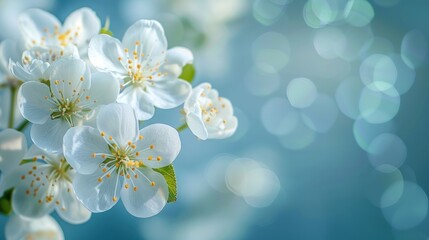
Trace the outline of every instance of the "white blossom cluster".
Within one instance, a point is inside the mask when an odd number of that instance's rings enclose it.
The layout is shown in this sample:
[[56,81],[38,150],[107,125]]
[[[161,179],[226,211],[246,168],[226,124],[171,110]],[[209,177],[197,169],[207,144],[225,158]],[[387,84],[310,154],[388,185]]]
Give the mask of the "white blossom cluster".
[[[186,122],[179,130],[187,127],[200,139],[222,139],[231,136],[237,128],[237,121],[230,101],[219,96],[209,83],[203,83],[193,88],[190,79],[182,78],[184,67],[193,64],[193,53],[184,47],[168,48],[163,28],[156,20],[139,20],[129,27],[121,40],[112,37],[108,29],[102,28],[100,20],[92,9],[82,8],[70,14],[63,24],[54,16],[40,9],[29,9],[18,17],[20,38],[6,40],[0,43],[0,69],[4,77],[0,87],[9,89],[0,101],[0,155],[0,196],[11,204],[12,215],[5,232],[7,239],[63,239],[63,234],[59,226],[49,215],[54,209],[62,219],[73,224],[84,223],[90,219],[91,214],[109,210],[121,199],[128,212],[137,217],[146,218],[158,214],[175,194],[175,182],[172,164],[180,152],[181,143],[177,129],[164,124],[154,124],[140,128],[140,121],[151,119],[155,113],[155,109],[171,109],[182,105]],[[22,131],[27,123],[31,123],[30,137],[32,143],[28,143]],[[21,119],[23,123],[16,126],[15,122]],[[19,111],[14,111],[16,105]]]

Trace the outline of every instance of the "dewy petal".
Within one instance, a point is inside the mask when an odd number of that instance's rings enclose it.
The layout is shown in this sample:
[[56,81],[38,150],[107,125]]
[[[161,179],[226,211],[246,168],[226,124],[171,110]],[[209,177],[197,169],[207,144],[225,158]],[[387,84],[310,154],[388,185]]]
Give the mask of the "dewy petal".
[[50,117],[50,108],[55,107],[54,104],[50,103],[46,98],[51,96],[51,94],[48,86],[44,84],[37,82],[27,82],[22,85],[19,90],[18,95],[18,103],[21,114],[28,120],[33,123],[38,124],[44,124]]
[[76,197],[72,184],[63,180],[60,184],[61,184],[61,189],[59,195],[59,203],[56,207],[56,210],[59,216],[64,220],[72,224],[80,224],[85,222],[89,220],[91,216],[91,212],[87,209],[84,206]]
[[163,209],[167,202],[168,196],[168,186],[163,176],[149,168],[141,168],[135,171],[139,177],[132,180],[125,180],[130,187],[128,189],[124,187],[122,188],[121,193],[122,200],[125,207],[129,213],[137,217],[145,218],[153,216],[159,213]]
[[129,141],[133,142],[136,138],[138,134],[138,122],[135,115],[133,110],[130,106],[126,104],[112,103],[101,108],[97,117],[97,126],[100,132],[104,132],[108,137],[112,136],[113,140],[122,147],[126,146]]
[[104,34],[94,36],[89,43],[88,56],[92,64],[98,69],[102,71],[107,71],[115,73],[120,75],[124,77],[128,75],[128,69],[123,65],[121,61],[125,59],[125,54],[124,50],[121,45],[120,41],[114,38]]
[[206,140],[208,137],[208,132],[205,126],[204,122],[202,118],[201,113],[192,112],[188,112],[186,116],[186,121],[189,128],[195,136],[202,140]]
[[9,219],[5,227],[5,236],[7,240],[37,239],[41,236],[49,236],[49,239],[54,240],[64,240],[64,236],[61,228],[54,218],[48,215],[42,217],[37,219],[32,219],[24,218],[18,215],[13,214]]
[[119,94],[120,88],[119,83],[113,75],[109,73],[105,72],[97,72],[92,74],[91,83],[91,87],[89,92],[90,100],[95,102],[96,105],[103,105],[115,102]]
[[117,102],[127,104],[131,106],[134,110],[138,120],[147,120],[153,117],[155,110],[154,106],[151,99],[143,89],[139,87],[130,86],[120,93],[118,97]]
[[154,85],[147,85],[147,93],[156,107],[164,109],[168,109],[176,107],[182,104],[186,99],[191,91],[192,88],[190,84],[184,80],[167,78],[162,80],[154,81]]
[[145,162],[143,163],[151,168],[160,168],[168,165],[172,163],[175,159],[179,153],[181,148],[181,142],[177,130],[167,125],[163,124],[153,124],[140,130],[140,135],[144,138],[137,141],[136,146],[137,144],[136,150],[141,151],[139,159]]
[[99,19],[94,11],[88,8],[80,8],[70,14],[67,18],[64,23],[63,30],[65,32],[70,30],[73,35],[73,43],[77,45],[81,52],[87,48],[87,44],[93,36],[97,35],[100,31],[101,27],[101,23]]
[[10,74],[9,67],[9,62],[10,60],[14,62],[19,61],[21,61],[21,57],[22,51],[21,47],[18,41],[15,41],[11,39],[3,40],[0,44],[0,70],[3,74],[8,75]]
[[122,40],[122,45],[126,48],[128,48],[130,52],[136,51],[139,57],[144,53],[146,65],[151,66],[159,65],[164,64],[167,47],[167,41],[165,36],[164,31],[160,23],[154,20],[139,20],[127,29]]
[[33,141],[37,146],[45,151],[57,153],[62,151],[63,139],[64,135],[70,127],[69,123],[61,119],[54,120],[49,120],[45,123],[40,125],[38,124],[33,124],[31,128],[30,136]]
[[[46,177],[45,177],[49,169],[48,165],[42,165],[39,163],[34,163],[30,166],[37,166],[37,170],[32,170],[32,172],[35,176],[27,174],[25,178],[20,181],[15,188],[12,195],[12,203],[13,209],[15,213],[26,217],[33,218],[38,218],[50,213],[54,208],[55,204],[55,200],[58,195],[58,186],[56,183],[53,187],[48,181]],[[54,197],[49,202],[46,197],[49,195]]]
[[27,149],[27,143],[24,134],[13,129],[6,129],[0,132],[0,170],[5,173],[17,167],[24,156]]
[[[54,95],[57,99],[68,98],[73,99],[73,95],[74,96],[84,90],[88,90],[91,85],[91,73],[89,67],[83,60],[79,59],[63,58],[54,62],[47,71],[49,72],[49,76],[51,89]],[[59,92],[62,91],[62,94]]]
[[[30,9],[27,10],[19,16],[18,21],[19,27],[21,31],[23,37],[27,46],[40,45],[42,38],[48,34],[46,33],[54,33],[57,28],[58,31],[61,24],[57,18],[51,14],[45,11],[38,9]],[[49,41],[49,38],[45,39]]]
[[176,78],[180,76],[182,72],[182,68],[187,64],[191,64],[193,61],[193,56],[192,52],[188,49],[183,47],[176,47],[169,49],[167,52],[166,59],[166,63],[161,66],[160,71],[163,72],[168,72],[170,77],[171,76],[176,77]]
[[64,137],[64,141],[63,145],[64,155],[69,164],[80,174],[91,174],[95,172],[99,164],[105,160],[99,155],[93,157],[94,152],[95,154],[111,153],[106,142],[97,130],[91,127],[87,126],[80,126],[78,127],[74,127],[68,130]]
[[108,210],[114,206],[120,198],[119,193],[120,189],[122,185],[122,177],[119,177],[117,173],[113,170],[109,178],[106,177],[102,178],[101,182],[99,181],[103,174],[101,168],[92,174],[88,175],[76,174],[74,179],[73,184],[77,198],[92,212],[103,212]]

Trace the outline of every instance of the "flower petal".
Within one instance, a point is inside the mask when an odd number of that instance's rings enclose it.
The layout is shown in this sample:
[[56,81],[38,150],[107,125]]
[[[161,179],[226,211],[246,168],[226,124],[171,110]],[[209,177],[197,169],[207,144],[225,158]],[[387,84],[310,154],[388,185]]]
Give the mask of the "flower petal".
[[0,132],[0,170],[5,173],[17,167],[24,156],[24,155],[27,150],[27,143],[24,134],[13,129],[6,129]]
[[[36,170],[29,168],[32,174],[28,174],[16,186],[12,195],[12,206],[15,213],[30,218],[38,218],[50,213],[54,208],[55,200],[58,195],[58,185],[52,185],[45,177],[50,168],[49,165],[43,165],[37,162],[32,164],[24,165],[25,168],[36,166]],[[53,199],[47,199],[52,195]]]
[[233,135],[235,132],[238,126],[238,121],[236,117],[234,116],[228,117],[230,118],[225,119],[225,125],[224,129],[221,129],[217,128],[212,131],[209,130],[208,138],[213,139],[222,139],[227,138]]
[[134,142],[138,134],[138,122],[135,115],[133,109],[129,105],[125,104],[114,103],[101,107],[101,108],[97,117],[97,126],[100,132],[104,132],[108,136],[112,136],[114,140],[118,144],[122,147],[125,147],[129,141]]
[[164,31],[160,23],[154,20],[139,20],[127,29],[122,40],[122,45],[130,51],[136,51],[140,57],[144,53],[145,64],[149,66],[153,66],[164,63],[166,54],[167,46],[167,41],[165,36]]
[[147,120],[153,117],[155,110],[154,106],[152,101],[144,90],[140,87],[130,86],[121,92],[118,97],[117,102],[121,103],[128,104],[132,107],[135,112],[136,116],[138,120]]
[[[27,10],[19,16],[18,21],[19,26],[22,35],[28,47],[35,45],[35,44],[40,45],[42,38],[46,36],[48,32],[49,33],[53,33],[62,25],[57,18],[51,14],[45,11],[38,9],[30,9]],[[49,41],[49,38],[45,39]]]
[[50,117],[50,108],[55,107],[54,105],[45,99],[45,97],[50,97],[51,95],[49,88],[47,85],[37,82],[27,82],[22,85],[19,90],[18,95],[18,103],[21,114],[28,120],[33,123],[38,124],[44,124]]
[[91,87],[88,95],[91,97],[90,100],[95,102],[96,105],[100,105],[112,103],[116,102],[120,90],[119,86],[119,82],[114,78],[112,74],[105,72],[97,72],[92,74],[91,83]]
[[140,176],[136,180],[134,177],[133,181],[126,179],[124,183],[130,186],[128,189],[124,187],[122,188],[121,193],[122,200],[125,207],[129,213],[137,217],[145,218],[153,216],[159,213],[163,209],[167,202],[168,196],[168,186],[163,176],[149,168],[141,168],[135,172]]
[[168,78],[169,79],[165,79],[154,81],[154,85],[147,85],[147,93],[156,107],[164,109],[168,109],[176,107],[182,104],[186,99],[191,91],[192,88],[190,84],[184,80]]
[[80,224],[85,222],[89,220],[91,216],[91,212],[83,206],[83,205],[76,197],[72,184],[68,182],[64,181],[61,184],[61,189],[59,195],[59,205],[57,205],[56,210],[59,216],[64,220],[72,224]]
[[136,144],[137,145],[136,149],[140,151],[140,155],[139,160],[143,161],[145,165],[149,166],[151,168],[160,168],[168,165],[172,163],[175,159],[179,153],[181,148],[181,142],[177,130],[167,125],[163,124],[153,124],[140,130],[140,134],[143,138],[142,140],[138,140]]
[[186,116],[186,121],[189,128],[195,136],[202,140],[206,140],[208,137],[208,132],[205,126],[204,122],[202,118],[201,113],[192,112],[188,112]]
[[57,153],[62,151],[63,139],[64,135],[71,126],[65,121],[61,119],[57,119],[55,120],[49,120],[45,123],[40,125],[38,124],[34,124],[32,125],[30,134],[31,138],[36,145],[44,151]]
[[64,240],[64,235],[61,228],[54,218],[49,215],[47,215],[37,219],[30,219],[22,217],[18,215],[12,215],[6,224],[5,229],[5,235],[7,240],[37,239],[41,236],[49,236],[49,239]]
[[93,157],[93,153],[111,153],[106,142],[97,130],[91,127],[87,126],[81,126],[77,127],[74,127],[68,130],[64,137],[64,141],[63,145],[64,155],[69,164],[80,174],[90,174],[95,172],[99,165],[99,164],[105,160],[99,156]]
[[182,47],[176,47],[169,49],[167,52],[166,59],[166,63],[161,66],[161,72],[168,72],[170,77],[171,76],[172,76],[176,78],[180,76],[182,73],[182,69],[186,64],[190,64],[193,62],[193,58],[194,58],[192,53],[189,49]]
[[12,61],[14,62],[21,61],[21,58],[22,50],[20,45],[19,42],[15,41],[11,39],[7,39],[0,43],[0,72],[1,72],[6,75],[10,75],[9,66],[9,62]]
[[77,197],[84,205],[87,208],[92,212],[96,213],[106,211],[113,207],[119,199],[118,192],[122,184],[122,178],[114,171],[111,172],[110,178],[104,177],[100,183],[99,179],[104,175],[101,169],[89,175],[76,174],[73,183],[74,189]]
[[83,90],[88,90],[91,85],[91,74],[89,66],[81,59],[66,58],[62,58],[54,62],[47,71],[48,71],[51,89],[54,95],[58,99],[68,98],[72,99],[76,94],[80,94]]
[[67,18],[64,23],[63,30],[65,32],[70,30],[73,35],[73,43],[78,46],[81,53],[87,49],[87,45],[92,37],[96,35],[100,32],[101,27],[101,23],[95,12],[89,8],[84,7],[77,10],[71,13]]
[[88,56],[92,64],[98,69],[102,71],[107,71],[115,73],[120,75],[124,77],[128,75],[128,71],[125,67],[121,62],[122,60],[126,58],[124,50],[121,45],[120,41],[114,38],[104,34],[94,36],[89,43]]

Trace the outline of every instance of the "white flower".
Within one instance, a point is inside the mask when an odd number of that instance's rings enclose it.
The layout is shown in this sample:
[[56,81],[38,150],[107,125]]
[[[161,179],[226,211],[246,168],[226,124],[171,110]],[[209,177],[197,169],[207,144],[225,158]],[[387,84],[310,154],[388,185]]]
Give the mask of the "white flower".
[[26,45],[27,49],[37,46],[44,46],[53,47],[51,46],[64,47],[70,45],[75,45],[79,50],[80,55],[85,57],[87,49],[87,44],[92,37],[98,34],[101,28],[101,23],[95,12],[88,8],[81,8],[70,14],[66,19],[63,26],[61,23],[55,16],[45,11],[38,9],[29,9],[19,16],[19,26]]
[[38,219],[29,219],[21,217],[17,215],[13,215],[6,224],[5,229],[5,234],[6,240],[28,240],[32,239],[43,240],[63,240],[64,238],[63,232],[61,228],[54,218],[48,215]]
[[[1,181],[3,181],[4,174],[11,171],[17,167],[24,156],[27,150],[27,143],[24,134],[13,129],[6,129],[0,132],[0,169],[2,173],[1,177]],[[0,196],[3,195],[3,191],[0,190]]]
[[64,137],[64,154],[71,165],[77,172],[73,185],[77,196],[91,212],[102,212],[111,209],[121,197],[124,205],[128,212],[137,217],[150,217],[160,212],[166,204],[169,192],[165,178],[153,169],[164,167],[172,163],[180,151],[181,145],[178,133],[174,128],[161,124],[153,124],[139,131],[138,122],[132,108],[128,105],[115,103],[102,107],[97,117],[97,128],[83,126],[71,128]]
[[191,89],[190,84],[183,80],[179,79],[183,66],[193,61],[193,55],[189,50],[181,47],[171,49],[167,51],[167,43],[162,26],[158,22],[150,20],[140,20],[131,26],[126,32],[121,42],[116,39],[104,34],[96,36],[92,39],[89,45],[88,56],[92,64],[101,71],[108,71],[113,73],[121,80],[123,80],[122,91],[119,96],[118,102],[130,104],[134,110],[139,120],[146,120],[151,118],[154,114],[154,106],[164,109],[168,109],[176,107],[183,103]]
[[[6,173],[0,185],[0,192],[14,187],[12,195],[12,206],[15,213],[28,218],[39,218],[51,212],[55,209],[60,217],[70,223],[77,224],[85,222],[90,218],[91,214],[76,197],[73,188],[72,183],[75,173],[62,154],[50,154],[33,145],[24,157],[27,162]],[[21,158],[17,163],[21,163]]]
[[[5,80],[9,82],[12,80],[13,76],[9,69],[9,61],[20,61],[24,49],[21,44],[16,40],[12,39],[8,39],[3,41],[0,43],[0,72],[4,74],[5,76]],[[0,83],[5,82],[0,80]]]
[[229,137],[236,131],[238,123],[237,119],[233,114],[233,108],[231,103],[228,99],[219,97],[217,91],[211,88],[210,83],[203,83],[193,89],[191,94],[185,102],[184,106],[184,110],[186,114],[186,121],[191,131],[199,138],[203,140],[210,139],[221,139]]
[[28,120],[33,123],[31,130],[31,137],[36,145],[46,151],[55,152],[61,152],[63,136],[70,127],[81,125],[93,115],[93,110],[100,105],[115,102],[119,92],[119,85],[114,77],[108,73],[94,73],[91,78],[90,70],[83,60],[63,58],[54,62],[49,68],[47,74],[50,85],[50,88],[45,84],[38,82],[27,82],[22,85],[18,94],[18,101],[21,114]]
[[25,82],[30,81],[38,81],[47,79],[46,71],[51,64],[57,60],[63,58],[79,58],[79,54],[77,49],[74,45],[70,45],[65,47],[60,47],[52,46],[54,47],[37,46],[25,51],[24,51],[21,62],[14,62],[11,60],[9,64],[9,69],[12,74],[18,79]]

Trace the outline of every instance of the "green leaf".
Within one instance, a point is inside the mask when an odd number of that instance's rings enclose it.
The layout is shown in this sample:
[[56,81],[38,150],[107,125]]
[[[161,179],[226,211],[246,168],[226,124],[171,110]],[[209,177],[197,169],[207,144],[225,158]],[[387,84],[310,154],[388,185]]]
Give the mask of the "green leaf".
[[4,192],[3,196],[0,199],[0,213],[5,215],[9,215],[12,211],[12,206],[11,199],[13,190],[12,188]]
[[190,83],[192,83],[193,80],[195,75],[195,68],[193,64],[186,64],[182,69],[182,73],[179,77],[179,78],[184,80]]
[[156,171],[163,175],[167,183],[169,192],[168,203],[175,202],[177,199],[177,189],[176,178],[174,168],[172,164],[162,168],[154,169],[152,169]]

